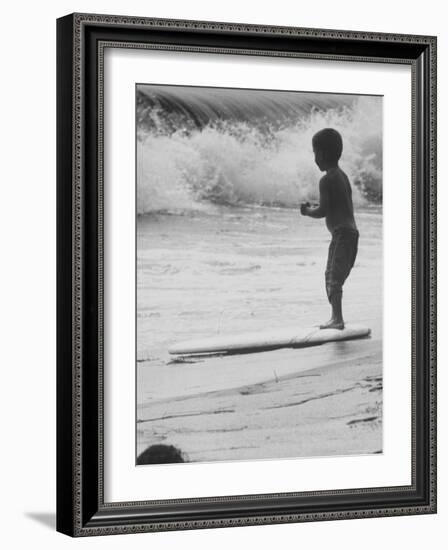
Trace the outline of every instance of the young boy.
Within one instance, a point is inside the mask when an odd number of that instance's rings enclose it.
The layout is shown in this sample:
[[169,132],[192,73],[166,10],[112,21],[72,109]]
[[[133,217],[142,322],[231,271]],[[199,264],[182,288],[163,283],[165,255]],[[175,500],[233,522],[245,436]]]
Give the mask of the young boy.
[[320,170],[327,173],[321,178],[319,185],[320,198],[319,205],[312,207],[309,202],[301,204],[300,210],[302,215],[309,216],[313,218],[326,218],[326,225],[332,236],[325,274],[326,291],[331,307],[331,318],[327,323],[320,325],[321,329],[333,328],[342,330],[344,326],[344,321],[342,313],[342,287],[354,264],[357,253],[359,235],[354,218],[351,186],[348,178],[338,165],[343,149],[342,137],[335,129],[327,128],[315,134],[312,139],[315,161]]

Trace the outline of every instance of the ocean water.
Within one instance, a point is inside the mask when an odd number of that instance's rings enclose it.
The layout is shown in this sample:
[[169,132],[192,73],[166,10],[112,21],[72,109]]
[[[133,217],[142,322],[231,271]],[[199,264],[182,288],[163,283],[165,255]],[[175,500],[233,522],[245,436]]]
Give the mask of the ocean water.
[[355,205],[381,203],[382,193],[382,97],[371,96],[230,90],[199,88],[141,86],[137,93],[137,209],[139,214],[162,212],[211,211],[215,205],[245,206],[275,206],[295,209],[300,201],[317,199],[317,183],[321,175],[315,165],[311,142],[313,134],[324,127],[333,127],[340,131],[344,141],[343,167],[352,182]]
[[[218,334],[245,332],[295,325],[304,327],[328,320],[329,312],[324,283],[324,273],[330,236],[323,221],[301,217],[297,210],[261,207],[220,207],[220,211],[213,214],[190,212],[184,215],[156,214],[138,217],[137,229],[137,358],[141,367],[166,364],[169,360],[167,353],[168,346],[177,341]],[[381,338],[382,316],[382,216],[380,207],[364,207],[356,214],[360,235],[358,258],[344,289],[344,311],[346,322],[366,325],[372,328],[374,338]]]

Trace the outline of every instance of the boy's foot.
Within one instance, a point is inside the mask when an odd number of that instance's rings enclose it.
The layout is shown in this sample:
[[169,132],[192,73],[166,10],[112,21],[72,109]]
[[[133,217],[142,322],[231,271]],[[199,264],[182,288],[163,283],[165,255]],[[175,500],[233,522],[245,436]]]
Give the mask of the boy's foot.
[[320,324],[320,329],[334,329],[343,330],[345,326],[343,321],[339,320],[331,319],[329,321],[321,325]]

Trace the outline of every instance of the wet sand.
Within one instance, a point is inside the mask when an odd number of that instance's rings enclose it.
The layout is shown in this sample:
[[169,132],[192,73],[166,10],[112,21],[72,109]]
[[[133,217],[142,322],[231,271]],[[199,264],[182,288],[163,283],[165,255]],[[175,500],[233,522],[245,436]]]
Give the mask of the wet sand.
[[174,358],[167,354],[168,346],[177,341],[216,334],[241,332],[288,326],[295,320],[300,328],[327,319],[328,307],[323,292],[323,270],[329,238],[321,223],[298,218],[296,213],[277,211],[242,212],[227,216],[184,217],[171,216],[140,220],[138,228],[137,455],[150,445],[161,443],[178,446],[187,461],[214,461],[361,454],[382,452],[382,285],[381,214],[368,212],[358,218],[361,236],[358,261],[344,292],[346,322],[366,325],[372,329],[372,338],[343,342],[336,342],[303,349],[287,349],[242,355]]
[[[312,352],[314,365],[322,361],[322,365],[300,371],[302,350],[281,350],[256,354],[216,358],[208,365],[210,369],[224,371],[229,368],[249,369],[256,364],[271,371],[271,376],[260,374],[260,382],[211,392],[212,382],[204,392],[198,388],[197,394],[170,396],[139,407],[137,423],[139,451],[154,443],[172,444],[181,449],[189,461],[230,460],[234,459],[298,457],[374,453],[382,450],[382,372],[381,351],[377,343],[365,341],[328,344],[322,347],[345,347],[347,358],[334,362],[324,361],[322,350],[315,348]],[[283,376],[278,375],[279,363],[297,363],[299,372]],[[184,364],[184,379],[188,381],[188,364]],[[217,378],[210,375],[204,378]]]

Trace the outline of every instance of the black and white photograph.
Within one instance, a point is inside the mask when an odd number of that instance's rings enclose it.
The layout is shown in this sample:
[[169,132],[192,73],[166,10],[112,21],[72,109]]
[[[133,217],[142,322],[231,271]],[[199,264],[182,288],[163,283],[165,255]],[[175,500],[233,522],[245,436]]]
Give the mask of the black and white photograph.
[[383,244],[382,204],[383,100],[382,96],[301,91],[202,87],[139,83],[136,90],[136,465],[188,462],[204,462],[299,458],[377,454],[383,452],[383,414],[382,410]]
[[5,549],[83,550],[168,550],[268,550],[293,545],[314,550],[376,550],[384,542],[398,541],[405,550],[438,550],[446,536],[448,520],[448,431],[444,422],[448,415],[448,345],[444,337],[448,299],[448,218],[442,207],[448,200],[447,132],[448,56],[445,3],[429,0],[418,8],[384,0],[364,6],[354,0],[310,2],[210,2],[205,0],[42,2],[6,3],[2,68],[3,191],[2,228],[2,437],[2,544]]

